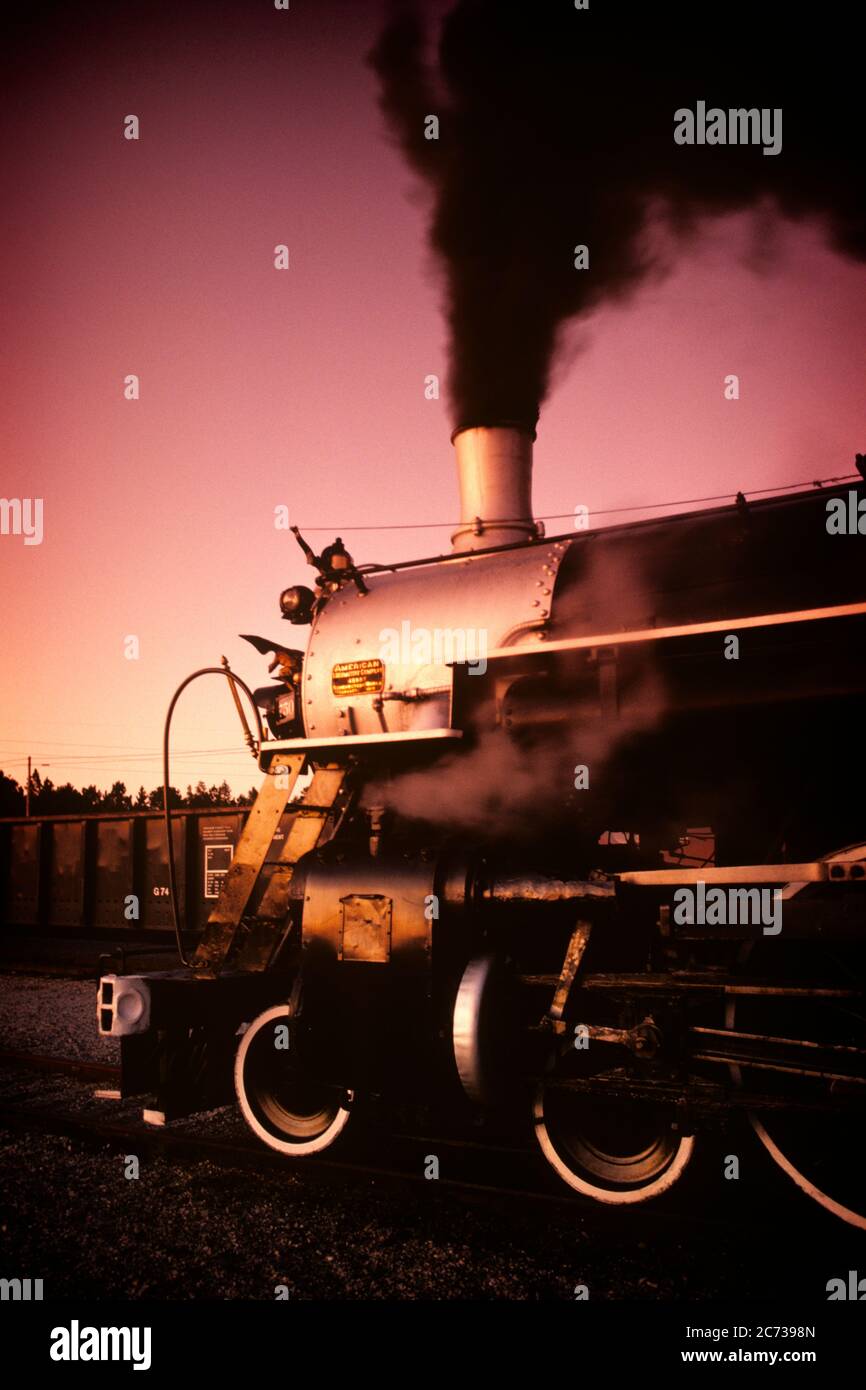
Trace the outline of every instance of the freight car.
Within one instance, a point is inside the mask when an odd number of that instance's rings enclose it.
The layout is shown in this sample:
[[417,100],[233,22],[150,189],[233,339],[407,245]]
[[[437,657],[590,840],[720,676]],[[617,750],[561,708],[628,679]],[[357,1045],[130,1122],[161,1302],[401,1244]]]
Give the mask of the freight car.
[[[533,429],[494,422],[454,433],[463,511],[450,554],[405,564],[356,566],[340,540],[316,557],[316,589],[293,585],[279,599],[284,619],[309,631],[304,650],[254,637],[279,667],[280,682],[254,692],[263,784],[213,912],[190,960],[174,971],[100,981],[99,1029],[122,1039],[124,1094],[156,1092],[149,1111],[168,1118],[227,1099],[232,1079],[243,1116],[263,1142],[288,1156],[316,1154],[335,1141],[366,1096],[381,1095],[522,1116],[555,1172],[574,1190],[607,1204],[636,1204],[669,1189],[686,1168],[702,1129],[744,1113],[773,1158],[820,1204],[863,1226],[861,1180],[846,1136],[860,1111],[866,1081],[862,983],[866,856],[862,719],[866,672],[866,578],[860,534],[829,525],[839,506],[866,510],[863,484],[807,492],[547,538],[530,505]],[[273,832],[289,816],[280,856],[268,858]],[[302,771],[313,774],[300,800],[291,796]]]
[[[97,941],[110,937],[150,937],[173,932],[166,839],[162,814],[156,811],[132,811],[0,818],[0,918],[6,935],[76,936]],[[173,836],[178,885],[184,920],[191,933],[201,932],[216,901],[248,813],[246,807],[207,808],[173,812]],[[279,830],[271,854],[278,855],[281,839]]]

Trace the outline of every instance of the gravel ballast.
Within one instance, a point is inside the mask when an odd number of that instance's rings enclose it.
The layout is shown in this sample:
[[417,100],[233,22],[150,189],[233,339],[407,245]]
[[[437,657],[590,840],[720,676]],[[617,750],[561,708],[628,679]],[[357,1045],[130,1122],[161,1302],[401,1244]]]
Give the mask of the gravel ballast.
[[[787,1187],[758,1148],[743,1149],[743,1179],[738,1185],[720,1180],[730,1140],[706,1136],[700,1160],[669,1200],[616,1212],[573,1201],[548,1203],[499,1194],[476,1199],[435,1180],[396,1184],[374,1176],[350,1182],[308,1179],[302,1164],[253,1169],[230,1154],[217,1160],[163,1153],[140,1121],[141,1102],[95,1099],[95,1082],[0,1065],[0,1259],[3,1275],[44,1279],[46,1298],[196,1299],[395,1300],[573,1300],[583,1284],[594,1300],[826,1299],[826,1280],[863,1260],[859,1238]],[[0,976],[0,1047],[89,1061],[117,1061],[117,1045],[96,1036],[93,983]],[[171,1133],[250,1143],[250,1138],[235,1106],[171,1125]],[[129,1142],[44,1131],[46,1118],[73,1115],[85,1128],[92,1116],[138,1125]],[[496,1158],[491,1156],[488,1182],[496,1186]],[[386,1135],[380,1162],[390,1162]]]

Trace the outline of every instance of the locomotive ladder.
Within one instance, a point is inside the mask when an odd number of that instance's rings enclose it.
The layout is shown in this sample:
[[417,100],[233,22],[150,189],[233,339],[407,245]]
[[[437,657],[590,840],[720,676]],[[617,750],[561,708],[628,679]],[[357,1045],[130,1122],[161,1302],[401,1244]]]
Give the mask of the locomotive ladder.
[[228,965],[233,971],[254,972],[266,970],[284,939],[291,880],[298,860],[318,845],[344,785],[347,768],[334,763],[315,767],[311,782],[299,799],[288,808],[293,817],[279,857],[257,908],[250,914],[248,908],[267,855],[305,761],[305,754],[298,752],[274,760],[247,819],[220,894],[192,960],[194,970],[217,973]]

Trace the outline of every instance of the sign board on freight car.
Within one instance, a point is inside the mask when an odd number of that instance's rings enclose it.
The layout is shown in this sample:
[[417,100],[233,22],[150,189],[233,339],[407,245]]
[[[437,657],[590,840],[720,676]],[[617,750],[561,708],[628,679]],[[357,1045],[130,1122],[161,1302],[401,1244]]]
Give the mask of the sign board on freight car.
[[233,855],[233,846],[229,844],[205,844],[204,849],[204,898],[209,899],[215,899],[219,898],[225,878],[231,863]]
[[384,689],[385,677],[384,663],[378,657],[356,661],[339,663],[332,668],[331,681],[332,692],[335,696],[342,697],[381,693]]

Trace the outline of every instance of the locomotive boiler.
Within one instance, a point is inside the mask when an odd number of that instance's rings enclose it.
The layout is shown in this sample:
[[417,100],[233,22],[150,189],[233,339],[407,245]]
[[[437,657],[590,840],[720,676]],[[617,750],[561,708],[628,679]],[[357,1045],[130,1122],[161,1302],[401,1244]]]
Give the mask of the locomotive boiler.
[[[339,538],[318,557],[301,539],[317,580],[283,590],[279,609],[292,630],[308,629],[305,645],[254,637],[280,679],[251,693],[253,744],[265,778],[202,938],[185,946],[178,922],[181,969],[100,980],[99,1031],[122,1039],[123,1095],[144,1094],[150,1119],[169,1119],[236,1097],[247,1123],[266,1145],[294,1158],[326,1150],[372,1098],[427,1107],[460,1123],[482,1111],[534,1133],[540,1152],[569,1187],[604,1204],[635,1204],[668,1190],[686,1168],[702,1130],[745,1116],[771,1156],[809,1195],[849,1223],[864,1226],[860,1173],[846,1138],[861,1111],[866,1080],[862,977],[866,892],[863,707],[866,684],[866,582],[859,519],[866,531],[866,486],[853,483],[599,529],[581,512],[571,533],[548,537],[531,512],[532,427],[497,421],[454,433],[462,507],[450,554],[390,565],[357,565]],[[239,703],[239,678],[223,670]]]

